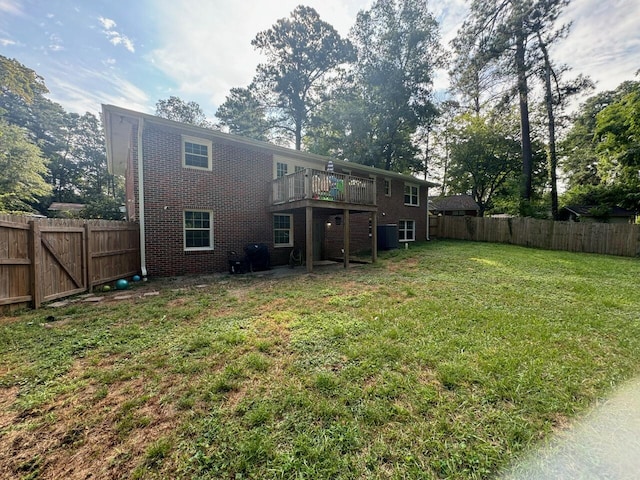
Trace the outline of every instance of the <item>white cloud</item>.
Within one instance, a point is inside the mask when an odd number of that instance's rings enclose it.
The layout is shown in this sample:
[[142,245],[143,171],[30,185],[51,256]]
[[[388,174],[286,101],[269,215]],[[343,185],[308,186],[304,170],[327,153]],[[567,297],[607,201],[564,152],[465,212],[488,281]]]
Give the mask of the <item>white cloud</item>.
[[604,2],[597,0],[575,0],[567,9],[560,21],[565,23],[572,21],[572,27],[568,38],[553,52],[556,59],[571,66],[573,74],[586,74],[597,82],[597,90],[606,90],[615,89],[622,81],[634,79],[634,75],[640,66],[640,37],[637,20],[640,16],[640,3],[636,0],[619,0]]
[[21,6],[14,0],[0,0],[0,12],[6,13],[14,15],[22,15],[23,13]]
[[49,97],[54,101],[63,105],[66,110],[81,114],[88,112],[98,114],[102,103],[124,105],[134,110],[151,113],[149,106],[149,98],[147,94],[135,85],[118,75],[114,75],[113,70],[98,71],[93,69],[70,66],[60,69],[46,81],[50,91]]
[[64,48],[62,44],[63,42],[61,38],[56,34],[51,34],[49,37],[50,43],[48,47],[49,51],[57,52],[60,51],[64,50]]
[[108,31],[113,29],[117,25],[116,22],[111,19],[110,19],[103,17],[99,17],[98,19],[102,25],[104,29]]
[[115,21],[111,19],[103,17],[97,18],[104,28],[103,33],[105,33],[110,42],[111,43],[116,46],[121,45],[125,47],[129,51],[134,54],[135,48],[133,42],[125,35],[115,30],[115,28],[117,25]]
[[[231,88],[249,85],[254,75],[257,64],[263,60],[250,44],[258,32],[268,29],[280,18],[288,17],[300,2],[299,0],[283,0],[276,2],[256,0],[227,3],[225,10],[221,9],[219,4],[192,0],[177,2],[173,0],[163,0],[155,3],[156,15],[160,22],[158,29],[162,34],[157,47],[150,53],[150,60],[166,75],[178,84],[177,94],[189,99],[206,94],[206,101],[217,105],[221,104]],[[334,26],[342,36],[346,36],[359,10],[370,6],[373,0],[308,0],[305,4],[315,8],[322,19]]]
[[17,45],[19,44],[15,41],[10,39],[4,38],[0,38],[0,46],[7,47],[5,46]]

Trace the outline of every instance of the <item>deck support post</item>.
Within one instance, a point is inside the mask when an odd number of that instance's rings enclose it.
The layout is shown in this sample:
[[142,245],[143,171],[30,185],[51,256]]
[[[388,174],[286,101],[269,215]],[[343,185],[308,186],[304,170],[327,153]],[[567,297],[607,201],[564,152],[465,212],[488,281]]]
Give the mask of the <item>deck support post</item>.
[[373,212],[371,215],[371,258],[373,264],[377,261],[377,212]]
[[312,273],[313,269],[313,207],[307,205],[306,210],[306,268],[308,273]]
[[344,269],[348,268],[349,264],[350,248],[350,216],[349,209],[344,209],[343,213],[344,219],[343,237],[344,253]]

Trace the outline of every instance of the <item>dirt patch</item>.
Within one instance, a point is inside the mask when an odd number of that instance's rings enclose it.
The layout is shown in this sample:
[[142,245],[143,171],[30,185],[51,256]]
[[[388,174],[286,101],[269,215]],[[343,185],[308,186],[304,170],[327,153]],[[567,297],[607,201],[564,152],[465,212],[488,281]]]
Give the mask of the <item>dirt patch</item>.
[[[0,478],[18,478],[28,475],[43,479],[100,479],[127,478],[143,459],[149,446],[158,439],[172,435],[180,421],[178,412],[171,402],[162,401],[163,396],[172,389],[172,378],[166,377],[159,385],[155,384],[149,389],[147,379],[138,378],[106,386],[90,383],[75,392],[60,396],[48,405],[22,416],[11,410],[19,388],[0,389]],[[70,373],[72,378],[82,373],[82,366],[74,366]]]

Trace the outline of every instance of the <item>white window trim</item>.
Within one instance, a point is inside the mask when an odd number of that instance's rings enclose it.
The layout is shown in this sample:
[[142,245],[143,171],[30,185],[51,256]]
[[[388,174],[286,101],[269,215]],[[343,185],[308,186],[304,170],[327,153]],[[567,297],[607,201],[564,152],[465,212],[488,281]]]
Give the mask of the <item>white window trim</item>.
[[[406,187],[411,187],[409,188],[415,187],[417,190],[415,197],[417,203],[404,203],[405,206],[419,207],[420,205],[420,186],[416,184],[409,183],[405,183],[405,189],[406,191]],[[406,193],[403,194],[406,195]],[[412,195],[409,196],[412,197]]]
[[[413,219],[399,219],[399,222],[405,222],[405,226],[407,221],[408,222],[412,222],[413,224],[413,229],[410,230],[404,229],[405,235],[406,238],[406,232],[411,230],[413,234],[413,238],[408,240],[409,239],[400,240],[399,238],[399,242],[403,243],[410,242],[415,242],[416,240],[416,221]],[[400,232],[400,225],[398,225],[398,228]]]
[[[276,216],[285,216],[289,217],[290,222],[289,235],[289,243],[286,244],[282,243],[276,243],[275,238],[275,228],[272,222],[273,236],[273,240],[274,248],[289,248],[294,246],[294,233],[293,214],[288,214],[278,213],[273,215],[272,219],[275,219]],[[285,229],[280,229],[283,230]]]
[[[183,168],[187,168],[192,169],[206,171],[212,171],[212,141],[201,138],[182,135],[182,141],[181,145],[182,151],[182,164]],[[208,166],[206,168],[197,166],[187,165],[186,161],[185,142],[187,142],[207,146],[208,159],[207,157]]]
[[[385,177],[383,180],[383,190],[386,197],[391,197],[392,189],[392,183],[391,178]],[[385,184],[388,183],[389,187],[389,189],[388,194],[386,191]]]
[[[213,211],[209,210],[195,209],[183,210],[183,249],[188,252],[195,251],[210,251],[214,250],[214,232],[213,215]],[[209,213],[209,221],[210,225],[209,232],[209,240],[210,246],[206,247],[187,247],[187,238],[186,231],[187,233],[186,222],[186,212],[204,212]],[[203,229],[193,229],[196,230],[205,230]]]

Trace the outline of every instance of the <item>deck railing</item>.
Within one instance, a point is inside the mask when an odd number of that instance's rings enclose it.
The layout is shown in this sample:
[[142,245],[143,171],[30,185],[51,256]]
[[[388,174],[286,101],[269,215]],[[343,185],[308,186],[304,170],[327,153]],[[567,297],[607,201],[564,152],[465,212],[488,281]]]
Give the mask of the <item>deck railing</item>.
[[375,183],[374,179],[358,177],[343,174],[326,172],[307,168],[274,180],[273,185],[273,205],[308,199],[340,202],[364,205],[375,205],[376,201]]

